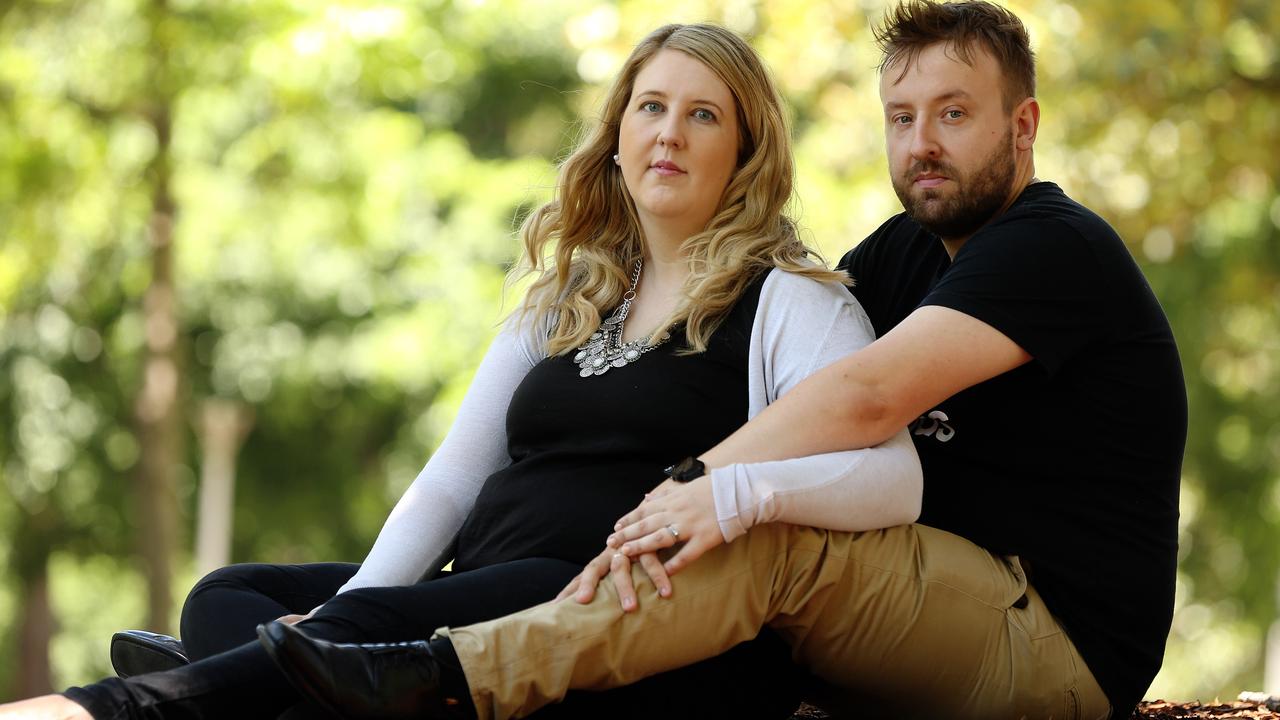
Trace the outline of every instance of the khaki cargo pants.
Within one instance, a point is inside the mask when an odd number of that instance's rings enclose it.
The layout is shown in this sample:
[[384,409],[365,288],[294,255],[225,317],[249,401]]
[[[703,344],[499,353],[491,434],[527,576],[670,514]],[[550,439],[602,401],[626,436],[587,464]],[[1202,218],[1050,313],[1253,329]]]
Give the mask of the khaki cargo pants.
[[1017,558],[996,556],[955,535],[918,524],[862,533],[841,533],[775,523],[754,528],[740,539],[709,552],[673,578],[673,595],[663,600],[638,566],[633,570],[640,610],[624,615],[608,577],[591,603],[551,602],[494,621],[446,630],[462,663],[480,718],[520,717],[562,698],[570,688],[599,689],[617,686],[719,654],[770,626],[791,644],[796,661],[839,690],[840,700],[858,708],[858,717],[1033,718],[1106,718],[1110,705],[1082,659],[1026,578]]

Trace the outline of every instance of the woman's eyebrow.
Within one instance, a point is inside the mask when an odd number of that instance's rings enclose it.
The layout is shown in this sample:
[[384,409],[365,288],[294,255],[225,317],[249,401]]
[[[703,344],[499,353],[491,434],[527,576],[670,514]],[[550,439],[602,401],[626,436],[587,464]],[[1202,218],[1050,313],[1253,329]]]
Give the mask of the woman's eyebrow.
[[[639,98],[651,96],[663,99],[667,99],[668,95],[664,92],[659,90],[644,90],[646,91],[637,92],[635,96],[638,99]],[[716,102],[708,99],[694,99],[691,104],[699,104],[712,106],[718,111],[722,113],[724,112],[723,108]]]

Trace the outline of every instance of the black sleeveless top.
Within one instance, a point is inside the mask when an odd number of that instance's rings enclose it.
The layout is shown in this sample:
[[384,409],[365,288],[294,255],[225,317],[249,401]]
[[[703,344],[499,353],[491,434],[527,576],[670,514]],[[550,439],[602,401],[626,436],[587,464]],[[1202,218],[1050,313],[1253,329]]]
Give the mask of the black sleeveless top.
[[571,354],[547,358],[532,368],[514,392],[505,420],[511,464],[488,477],[461,529],[453,568],[462,571],[523,558],[546,557],[584,564],[599,553],[615,522],[664,479],[662,469],[679,460],[706,451],[748,420],[747,367],[751,332],[765,272],[748,288],[709,340],[707,352],[680,356],[680,334],[626,366],[583,379]]

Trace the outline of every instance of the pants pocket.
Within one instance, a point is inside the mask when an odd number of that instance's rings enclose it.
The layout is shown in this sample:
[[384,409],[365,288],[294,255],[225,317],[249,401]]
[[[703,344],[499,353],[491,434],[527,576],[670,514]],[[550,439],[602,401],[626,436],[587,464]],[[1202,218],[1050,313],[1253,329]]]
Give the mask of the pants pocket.
[[1014,578],[1014,584],[1009,593],[1010,598],[1007,607],[1017,609],[1025,609],[1029,603],[1027,593],[1028,579],[1018,556],[1011,555],[1000,558],[1008,567]]
[[1080,710],[1081,704],[1080,695],[1076,686],[1072,686],[1065,694],[1065,712],[1064,717],[1067,720],[1079,720],[1081,716]]

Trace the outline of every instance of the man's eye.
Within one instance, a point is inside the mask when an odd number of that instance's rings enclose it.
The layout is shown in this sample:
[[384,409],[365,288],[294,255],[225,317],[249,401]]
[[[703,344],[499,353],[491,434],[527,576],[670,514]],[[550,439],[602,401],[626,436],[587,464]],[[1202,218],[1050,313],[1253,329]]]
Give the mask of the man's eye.
[[965,112],[958,110],[948,110],[946,113],[947,118],[952,120],[959,119],[964,116]]
[[907,124],[911,121],[911,117],[906,115],[893,116],[892,121],[893,123],[902,125]]

